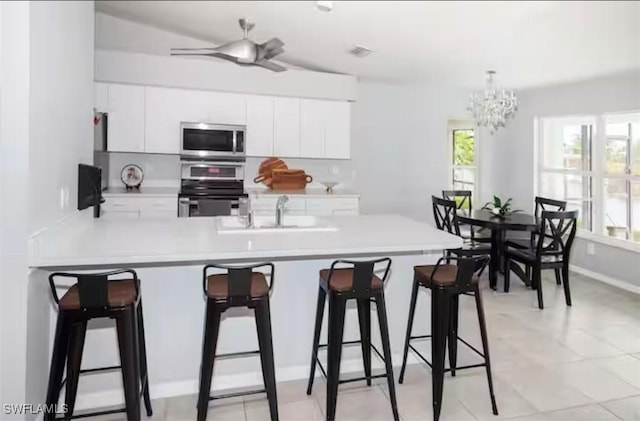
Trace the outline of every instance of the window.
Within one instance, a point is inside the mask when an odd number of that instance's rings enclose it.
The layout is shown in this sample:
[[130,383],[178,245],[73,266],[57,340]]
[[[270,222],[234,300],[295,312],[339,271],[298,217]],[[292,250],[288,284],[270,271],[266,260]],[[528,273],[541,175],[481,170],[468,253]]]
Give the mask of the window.
[[640,243],[640,112],[612,114],[601,116],[542,118],[538,127],[538,195],[567,200],[569,209],[580,209],[579,227],[595,234]]
[[451,157],[452,167],[451,173],[452,179],[452,188],[456,190],[471,190],[474,198],[477,193],[477,174],[476,151],[476,145],[474,129],[470,128],[451,129],[452,141],[452,159]]
[[554,118],[552,119],[543,119],[541,129],[542,139],[540,143],[539,194],[546,197],[559,199],[567,201],[567,209],[576,209],[580,211],[578,226],[591,231],[593,218],[592,198],[593,194],[592,149],[594,120],[585,118]]
[[604,217],[603,234],[610,237],[640,242],[640,113],[634,114],[613,114],[605,116],[604,157],[604,162],[602,186],[603,190],[603,213]]

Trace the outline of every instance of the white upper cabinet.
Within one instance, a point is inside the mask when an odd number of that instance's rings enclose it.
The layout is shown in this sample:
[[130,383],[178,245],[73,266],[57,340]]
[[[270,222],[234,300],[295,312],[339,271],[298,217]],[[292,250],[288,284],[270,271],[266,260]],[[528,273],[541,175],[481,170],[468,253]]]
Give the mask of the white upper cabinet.
[[300,125],[300,155],[303,157],[315,157],[319,158],[324,157],[325,141],[325,117],[326,101],[307,99],[301,100]]
[[206,92],[207,119],[205,121],[209,123],[237,125],[246,125],[246,95],[240,94],[225,93],[219,92]]
[[325,131],[324,154],[324,158],[341,159],[350,159],[351,103],[347,102],[332,101],[327,103],[329,105],[324,114],[325,122]]
[[145,119],[145,88],[140,86],[113,84],[109,84],[108,89],[108,108],[109,112],[108,123],[108,150],[119,152],[144,152],[145,135],[144,131]]
[[94,108],[98,111],[103,112],[107,112],[109,103],[108,98],[108,84],[102,83],[96,82],[98,83],[94,83]]
[[265,96],[247,96],[246,124],[246,154],[249,156],[255,156],[268,157],[273,155],[274,137],[274,98]]
[[274,144],[273,151],[275,156],[284,157],[300,157],[300,100],[296,98],[282,98],[278,97],[274,99]]
[[145,152],[152,153],[161,153],[178,154],[180,150],[180,123],[182,119],[181,113],[182,109],[179,105],[186,99],[182,90],[162,88],[146,87],[145,104]]

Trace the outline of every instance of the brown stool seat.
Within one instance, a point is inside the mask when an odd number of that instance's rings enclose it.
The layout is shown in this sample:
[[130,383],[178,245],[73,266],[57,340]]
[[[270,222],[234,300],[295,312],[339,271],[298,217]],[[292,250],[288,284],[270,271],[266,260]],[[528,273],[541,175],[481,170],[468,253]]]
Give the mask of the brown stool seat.
[[[108,302],[110,307],[124,307],[133,304],[136,300],[136,290],[134,280],[124,280],[110,281],[108,284]],[[81,309],[80,302],[78,284],[73,284],[59,301],[59,308],[63,310],[77,310]]]
[[[215,274],[207,277],[207,296],[216,299],[226,299],[229,297],[228,290],[228,278],[227,274]],[[260,272],[252,272],[251,279],[250,296],[253,298],[259,298],[268,295],[269,291],[269,287],[265,275]]]
[[[353,278],[354,270],[351,268],[343,268],[339,269],[334,269],[330,282],[329,289],[339,292],[349,291],[353,289]],[[383,287],[383,282],[379,277],[374,274],[371,281],[371,289],[375,290]],[[326,286],[329,276],[330,269],[323,269],[319,273],[320,279]]]
[[[415,266],[414,271],[421,284],[428,287],[433,283],[440,286],[454,285],[457,274],[457,265],[444,264],[446,265],[440,265],[435,274],[435,278],[432,280],[432,274],[437,265],[431,265]],[[478,276],[473,276],[471,280],[471,284],[474,284],[478,282]]]

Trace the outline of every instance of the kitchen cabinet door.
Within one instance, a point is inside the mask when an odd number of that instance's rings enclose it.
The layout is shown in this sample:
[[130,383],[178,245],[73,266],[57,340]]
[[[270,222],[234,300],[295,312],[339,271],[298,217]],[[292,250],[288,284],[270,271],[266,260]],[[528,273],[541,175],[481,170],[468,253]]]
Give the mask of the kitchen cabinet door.
[[282,157],[300,157],[300,100],[296,98],[280,98],[278,97],[274,99],[274,144],[273,151],[275,156]]
[[246,125],[246,95],[220,92],[204,91],[204,104],[206,108],[206,118],[199,121],[217,124],[236,125]]
[[335,159],[350,159],[351,103],[339,101],[326,102],[328,106],[325,110],[324,116],[325,120],[325,130],[324,157]]
[[108,84],[98,82],[94,82],[94,110],[102,112],[108,112],[108,104],[109,106],[108,97]]
[[124,85],[116,84],[109,84],[108,89],[109,108],[108,125],[108,151],[119,152],[144,152],[145,136],[144,130],[145,124],[145,88],[141,86]]
[[150,153],[157,153],[178,154],[180,150],[180,123],[186,116],[180,114],[185,110],[183,109],[184,94],[180,90],[163,88],[147,87],[145,94],[145,152]]
[[269,157],[273,155],[274,137],[274,101],[272,97],[260,96],[247,96],[246,137],[246,152],[247,156]]
[[325,146],[325,116],[328,106],[326,101],[307,99],[302,99],[300,107],[300,156],[307,158],[323,158]]

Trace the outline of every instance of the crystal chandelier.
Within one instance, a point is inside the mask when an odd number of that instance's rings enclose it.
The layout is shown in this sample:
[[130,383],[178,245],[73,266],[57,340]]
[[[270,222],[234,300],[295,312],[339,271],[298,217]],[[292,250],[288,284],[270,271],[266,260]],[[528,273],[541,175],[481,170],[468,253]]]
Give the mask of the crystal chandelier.
[[494,71],[486,71],[486,88],[484,92],[476,92],[471,94],[471,101],[467,111],[471,112],[479,127],[489,127],[491,135],[500,127],[505,127],[506,120],[514,116],[518,106],[518,102],[513,90],[508,90],[496,87],[493,78],[496,72]]

